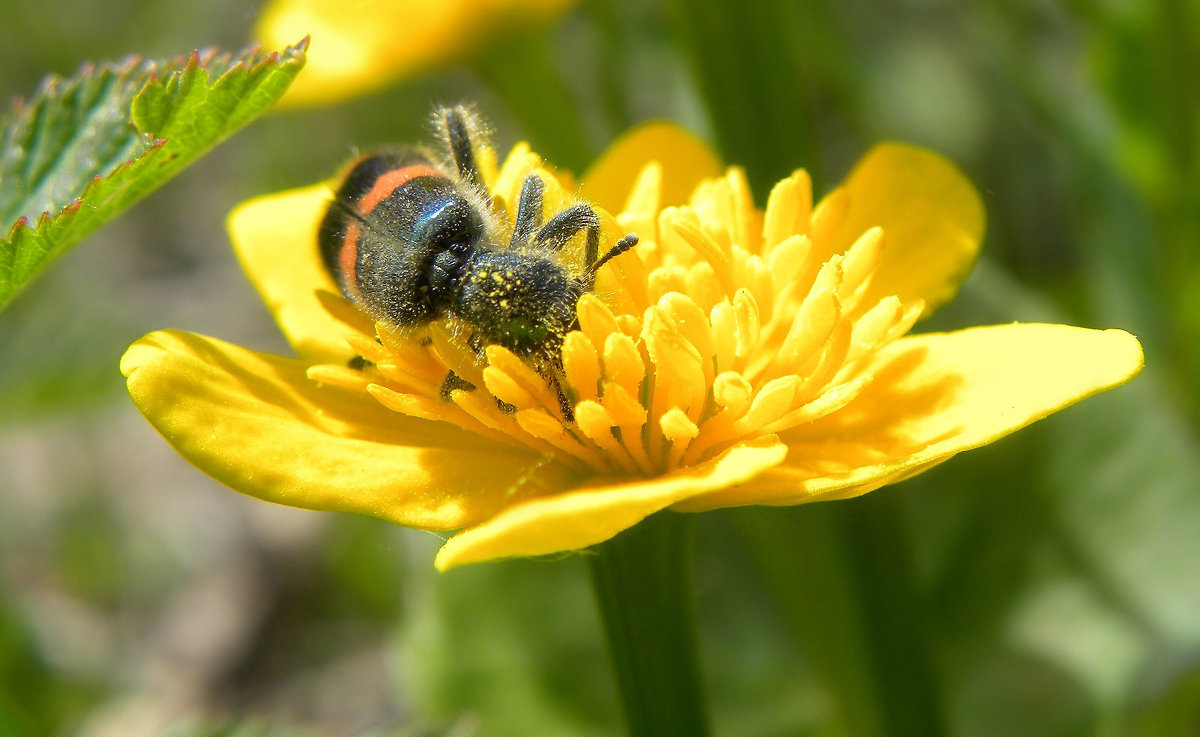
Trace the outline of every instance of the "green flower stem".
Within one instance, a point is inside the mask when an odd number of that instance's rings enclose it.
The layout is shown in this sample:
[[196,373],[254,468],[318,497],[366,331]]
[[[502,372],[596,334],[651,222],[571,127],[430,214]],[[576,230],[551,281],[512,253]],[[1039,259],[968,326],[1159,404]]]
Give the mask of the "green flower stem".
[[790,509],[743,509],[730,513],[807,657],[838,702],[838,732],[863,737],[937,736],[946,734],[944,708],[932,658],[933,643],[925,591],[916,583],[910,560],[911,546],[904,532],[902,499],[897,491],[883,491],[857,499],[800,506]]
[[706,705],[700,680],[695,637],[695,609],[691,570],[691,516],[662,511],[612,539],[593,548],[594,555],[589,556],[593,584],[613,660],[631,737],[704,737],[709,734]]

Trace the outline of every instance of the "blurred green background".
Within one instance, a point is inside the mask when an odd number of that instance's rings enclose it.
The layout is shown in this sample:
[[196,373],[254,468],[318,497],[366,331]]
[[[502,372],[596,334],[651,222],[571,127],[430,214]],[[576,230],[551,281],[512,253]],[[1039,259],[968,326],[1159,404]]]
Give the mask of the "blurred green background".
[[[608,735],[619,732],[617,698],[581,560],[490,563],[436,575],[431,564],[439,539],[370,520],[275,507],[235,494],[194,470],[157,437],[128,401],[116,363],[128,344],[150,330],[176,326],[277,353],[287,348],[233,259],[223,227],[226,213],[244,198],[325,178],[356,151],[384,142],[421,140],[430,103],[474,99],[496,128],[499,149],[526,137],[554,162],[578,170],[626,125],[659,116],[681,121],[747,169],[761,203],[772,180],[805,165],[825,190],[876,140],[907,140],[942,152],[966,169],[986,201],[990,225],[982,260],[957,299],[918,329],[927,331],[1025,319],[1128,329],[1144,342],[1148,369],[1133,382],[902,484],[850,501],[786,509],[740,509],[702,515],[697,538],[701,651],[718,735],[765,737],[792,735],[1200,735],[1200,4],[1192,0],[961,3],[948,0],[756,2],[603,0],[580,3],[549,28],[498,41],[472,58],[334,108],[279,112],[260,120],[63,259],[0,316],[0,735]],[[0,95],[30,95],[43,73],[71,74],[85,60],[172,56],[199,46],[242,47],[261,8],[227,0],[193,4],[7,0],[0,11],[9,32],[0,48]]]

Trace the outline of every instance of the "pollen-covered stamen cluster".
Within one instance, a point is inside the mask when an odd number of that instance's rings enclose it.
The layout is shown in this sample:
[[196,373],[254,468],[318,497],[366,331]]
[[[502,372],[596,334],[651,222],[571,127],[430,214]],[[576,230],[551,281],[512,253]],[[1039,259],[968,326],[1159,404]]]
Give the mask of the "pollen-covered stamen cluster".
[[[488,346],[481,358],[451,325],[436,323],[417,334],[397,335],[362,318],[349,304],[332,297],[326,303],[350,328],[350,340],[367,364],[361,370],[320,365],[309,373],[316,380],[362,389],[387,407],[409,415],[451,422],[502,441],[519,443],[583,471],[652,475],[705,460],[737,443],[798,426],[846,407],[871,380],[866,361],[876,350],[907,332],[924,307],[889,297],[868,304],[864,301],[883,246],[884,234],[878,227],[864,232],[846,252],[823,258],[849,204],[846,192],[836,191],[813,209],[809,177],[802,170],[774,187],[764,211],[757,211],[740,170],[702,184],[687,207],[659,208],[660,171],[652,164],[643,171],[619,223],[622,229],[639,233],[640,245],[601,270],[595,292],[582,295],[577,306],[579,329],[564,336],[560,370],[548,371],[499,346]],[[573,412],[562,412],[561,397],[568,399]]]

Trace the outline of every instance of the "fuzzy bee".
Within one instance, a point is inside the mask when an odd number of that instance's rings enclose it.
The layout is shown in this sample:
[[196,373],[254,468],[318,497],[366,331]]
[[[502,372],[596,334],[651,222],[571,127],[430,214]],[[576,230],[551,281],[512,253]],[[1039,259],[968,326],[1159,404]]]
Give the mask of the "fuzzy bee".
[[[597,270],[606,262],[632,248],[639,240],[629,233],[600,255],[600,218],[588,203],[575,203],[543,221],[544,182],[532,173],[522,183],[511,240],[502,243],[477,164],[477,155],[487,144],[479,121],[471,109],[462,105],[438,110],[434,118],[449,155],[446,165],[417,147],[369,153],[353,163],[321,221],[318,240],[323,261],[346,295],[374,318],[401,329],[416,327],[452,315],[470,327],[473,345],[499,344],[532,361],[544,374],[559,364],[563,336],[576,325],[576,304],[581,295],[593,288]],[[586,232],[583,272],[574,276],[559,258],[560,251],[574,236]]]

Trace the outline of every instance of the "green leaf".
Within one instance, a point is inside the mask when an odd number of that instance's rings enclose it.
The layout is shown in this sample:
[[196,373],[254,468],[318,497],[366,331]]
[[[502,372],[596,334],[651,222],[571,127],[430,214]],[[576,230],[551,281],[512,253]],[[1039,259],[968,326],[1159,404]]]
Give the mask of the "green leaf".
[[132,59],[98,67],[86,66],[72,78],[47,77],[31,100],[18,104],[0,136],[0,238],[0,309],[52,261],[108,220],[112,219],[269,107],[288,87],[305,62],[306,40],[281,52],[262,53],[255,47],[236,54],[201,51],[166,63]]

